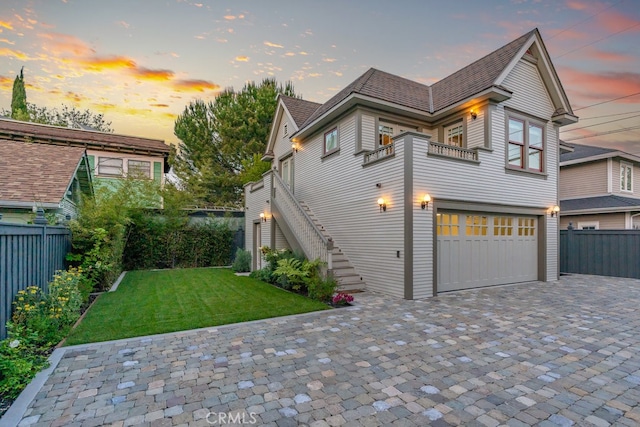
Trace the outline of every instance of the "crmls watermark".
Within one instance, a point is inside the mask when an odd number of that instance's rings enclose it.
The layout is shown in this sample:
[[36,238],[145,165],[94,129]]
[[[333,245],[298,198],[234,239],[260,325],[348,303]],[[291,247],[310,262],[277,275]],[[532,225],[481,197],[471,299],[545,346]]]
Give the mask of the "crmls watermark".
[[252,412],[248,413],[244,412],[230,413],[232,412],[226,413],[209,412],[206,417],[207,422],[212,425],[238,424],[245,425],[243,424],[253,425],[257,423],[256,413]]

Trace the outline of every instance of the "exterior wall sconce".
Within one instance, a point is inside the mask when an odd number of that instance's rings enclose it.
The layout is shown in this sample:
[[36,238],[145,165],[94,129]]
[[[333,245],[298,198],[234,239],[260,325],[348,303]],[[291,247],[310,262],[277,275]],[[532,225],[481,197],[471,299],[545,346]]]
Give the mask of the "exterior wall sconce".
[[262,222],[266,222],[267,220],[266,215],[264,213],[260,213],[259,215]]
[[297,142],[293,142],[292,145],[292,149],[296,152],[298,152],[299,146]]
[[421,202],[421,207],[424,211],[428,206],[429,202],[431,201],[431,197],[429,194],[425,194],[422,201]]
[[387,208],[386,204],[383,198],[379,198],[378,201],[377,200],[380,210],[380,212],[386,212],[386,208]]
[[477,112],[475,110],[471,110],[470,113],[471,118],[474,120],[477,118]]
[[553,217],[557,217],[560,211],[560,210],[559,206],[556,205],[552,208],[551,209],[550,216]]

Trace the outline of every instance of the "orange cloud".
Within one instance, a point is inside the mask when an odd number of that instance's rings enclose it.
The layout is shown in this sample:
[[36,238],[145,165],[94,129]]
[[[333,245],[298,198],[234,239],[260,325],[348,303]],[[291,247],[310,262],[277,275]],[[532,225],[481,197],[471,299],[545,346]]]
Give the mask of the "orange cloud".
[[134,69],[133,74],[140,79],[158,81],[167,81],[172,79],[175,73],[171,70],[161,69],[155,70],[142,67],[138,67]]
[[76,37],[70,35],[59,33],[40,33],[39,37],[46,40],[44,48],[55,55],[63,55],[70,54],[76,56],[84,56],[94,54],[95,50],[93,49],[83,41]]
[[590,4],[585,3],[578,1],[572,0],[574,1],[568,1],[567,3],[567,7],[574,10],[585,10],[589,8]]
[[229,21],[237,19],[236,18],[236,16],[232,15],[225,15],[224,18],[225,20],[229,20]]
[[9,44],[10,45],[14,45],[15,43],[9,40],[4,38],[0,38],[0,42],[3,43]]
[[13,57],[20,60],[25,61],[33,60],[36,58],[31,58],[26,54],[20,51],[2,47],[1,49],[0,47],[0,56],[4,56]]
[[12,90],[13,85],[13,81],[10,77],[0,76],[0,90]]
[[154,107],[164,108],[168,108],[169,106],[168,104],[156,103],[152,104],[149,104],[149,106]]
[[135,61],[127,57],[121,56],[110,56],[102,57],[96,56],[94,57],[84,58],[73,61],[69,60],[65,60],[65,62],[75,62],[83,66],[86,71],[100,72],[111,69],[135,69],[136,65]]
[[207,90],[217,91],[220,90],[220,86],[214,83],[205,80],[189,79],[185,79],[181,80],[177,80],[173,82],[174,88],[179,91],[184,91],[203,92]]
[[71,91],[67,91],[64,98],[76,104],[78,104],[83,101],[87,101],[87,98],[77,93]]
[[[629,95],[629,94],[640,92],[640,73],[620,72],[589,73],[570,68],[563,68],[558,71],[569,92],[584,99],[607,100]],[[631,97],[620,100],[616,102],[621,102],[638,103],[638,98]]]
[[323,58],[324,63],[325,62],[332,63],[336,61],[336,59],[334,58]]
[[238,56],[234,59],[237,61],[242,62],[248,62],[250,58],[247,56]]
[[278,44],[267,41],[264,41],[264,45],[269,47],[278,48],[283,48],[283,45]]
[[13,30],[14,29],[11,23],[7,21],[4,21],[0,20],[0,28],[4,28],[9,30]]
[[123,20],[116,22],[116,25],[120,26],[126,29],[130,28],[130,24]]

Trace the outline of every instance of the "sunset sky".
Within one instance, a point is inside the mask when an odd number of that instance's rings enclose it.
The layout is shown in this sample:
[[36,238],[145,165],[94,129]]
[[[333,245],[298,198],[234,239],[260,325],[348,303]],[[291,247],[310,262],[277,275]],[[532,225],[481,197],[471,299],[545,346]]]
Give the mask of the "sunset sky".
[[58,107],[65,103],[104,114],[117,133],[162,139],[174,144],[173,125],[176,117],[192,99],[212,100],[225,87],[241,88],[245,82],[275,76],[280,83],[291,79],[297,92],[309,101],[324,102],[372,66],[429,85],[538,26],[580,123],[562,131],[560,138],[578,143],[614,147],[640,155],[640,0],[615,0],[607,2],[579,0],[443,1],[411,0],[219,1],[157,0],[2,0],[0,7],[0,108],[10,109],[12,82],[24,65],[28,101],[41,106]]

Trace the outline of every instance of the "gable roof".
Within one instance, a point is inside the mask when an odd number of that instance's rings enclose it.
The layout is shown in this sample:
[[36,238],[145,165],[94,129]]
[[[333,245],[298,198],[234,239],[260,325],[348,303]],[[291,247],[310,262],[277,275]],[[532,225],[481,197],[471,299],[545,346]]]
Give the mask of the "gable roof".
[[4,140],[0,139],[0,150],[2,154],[0,158],[0,204],[23,202],[28,205],[39,204],[59,204],[63,199],[86,153],[85,148],[32,143]]
[[562,213],[577,211],[587,211],[599,210],[618,211],[635,210],[640,209],[640,199],[620,196],[616,195],[604,195],[606,196],[601,196],[564,200],[560,200],[560,208]]
[[573,152],[568,152],[560,154],[560,166],[564,166],[609,158],[617,157],[621,157],[630,161],[640,162],[640,157],[625,152],[617,149],[586,145],[572,143],[572,144],[563,143],[573,148]]
[[284,95],[280,95],[281,99],[295,123],[295,125],[299,128],[322,104],[291,97]]
[[0,118],[0,138],[11,140],[27,140],[32,142],[61,145],[71,145],[107,151],[126,152],[145,154],[161,155],[167,158],[170,152],[170,147],[161,140],[129,136],[110,133],[60,127]]

